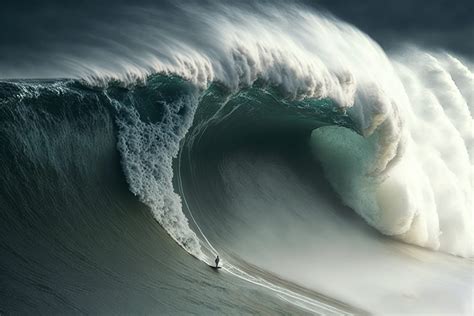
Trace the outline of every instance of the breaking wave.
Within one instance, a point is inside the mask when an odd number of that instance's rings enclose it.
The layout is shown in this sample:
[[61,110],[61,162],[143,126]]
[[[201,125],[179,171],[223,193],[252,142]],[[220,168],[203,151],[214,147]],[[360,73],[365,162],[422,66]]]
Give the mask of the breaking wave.
[[[199,242],[187,225],[178,197],[172,190],[172,158],[177,155],[181,141],[192,123],[193,115],[203,98],[210,98],[214,81],[227,89],[209,112],[209,117],[195,124],[204,125],[244,89],[260,85],[263,92],[270,86],[278,90],[277,99],[286,104],[289,110],[306,117],[302,121],[320,121],[318,104],[311,100],[329,100],[333,118],[345,117],[352,123],[349,128],[330,121],[327,127],[315,128],[311,134],[311,145],[329,181],[344,202],[380,232],[411,243],[463,256],[473,256],[472,178],[473,141],[472,128],[472,72],[455,56],[445,53],[432,53],[409,47],[392,56],[387,56],[380,47],[365,35],[349,25],[331,18],[292,8],[282,9],[260,8],[265,14],[252,13],[236,8],[231,15],[226,7],[213,12],[212,20],[206,12],[185,12],[192,17],[188,22],[214,36],[205,43],[179,36],[183,30],[161,30],[153,34],[163,40],[160,45],[166,58],[149,60],[143,63],[151,70],[143,71],[143,66],[131,67],[130,61],[122,59],[125,75],[116,72],[110,77],[141,77],[147,85],[157,80],[146,77],[151,71],[181,77],[197,87],[194,91],[177,92],[173,100],[159,100],[162,114],[159,122],[144,122],[143,116],[133,106],[123,107],[118,102],[119,149],[122,153],[124,169],[132,192],[153,209],[158,220],[177,241],[192,253],[199,256]],[[103,78],[107,71],[101,69],[96,71]],[[267,109],[269,117],[273,110]]]

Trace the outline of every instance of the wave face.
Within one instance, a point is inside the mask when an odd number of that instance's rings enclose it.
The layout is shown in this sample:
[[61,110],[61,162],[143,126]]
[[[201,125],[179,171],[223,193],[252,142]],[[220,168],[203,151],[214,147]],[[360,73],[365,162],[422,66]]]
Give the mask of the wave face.
[[[0,152],[1,158],[0,197],[1,249],[0,270],[0,312],[16,314],[165,314],[229,314],[239,310],[247,314],[264,313],[279,314],[283,311],[302,313],[301,309],[277,298],[270,292],[226,274],[219,275],[181,249],[153,217],[161,220],[155,209],[139,202],[133,195],[135,169],[125,179],[123,161],[133,153],[120,155],[118,150],[124,133],[120,126],[128,112],[119,107],[109,95],[126,96],[128,100],[147,100],[146,96],[156,96],[153,84],[126,89],[112,85],[108,91],[91,88],[75,81],[30,81],[0,82]],[[149,103],[144,103],[135,110],[147,111],[150,120],[157,120],[165,114],[151,107]],[[183,92],[183,81],[175,78],[161,78],[162,87],[174,86],[176,91]],[[169,194],[163,200],[173,206],[167,199],[174,196]],[[146,194],[139,197],[147,204]],[[171,101],[172,93],[162,101]],[[164,220],[162,226],[166,227],[170,220]],[[132,119],[130,129],[136,128]],[[154,193],[157,188],[153,187],[148,192]]]
[[[110,28],[97,27],[96,38],[108,38],[107,44],[86,50],[79,42],[71,52],[67,42],[58,43],[60,58],[45,64],[39,59],[36,76],[74,78],[66,80],[6,80],[0,83],[1,135],[3,172],[0,200],[6,225],[2,245],[9,258],[1,261],[10,289],[33,308],[41,305],[44,285],[49,300],[60,300],[62,306],[48,311],[100,312],[100,309],[81,310],[87,295],[57,294],[59,289],[87,275],[84,288],[91,292],[92,273],[104,260],[113,267],[100,270],[106,288],[99,293],[112,301],[108,291],[121,282],[130,283],[130,295],[144,306],[166,306],[165,312],[187,312],[214,295],[232,305],[216,312],[228,313],[243,304],[249,313],[263,308],[270,313],[295,307],[269,297],[264,307],[257,303],[271,292],[252,288],[245,296],[250,302],[234,301],[246,283],[237,280],[228,294],[217,294],[219,285],[207,296],[188,297],[183,288],[205,289],[202,272],[141,212],[145,205],[167,234],[188,253],[207,263],[217,251],[234,267],[257,274],[260,268],[304,287],[379,313],[385,308],[470,313],[468,293],[472,290],[469,261],[430,253],[380,237],[384,235],[403,242],[467,258],[474,256],[473,175],[473,74],[468,62],[452,54],[407,47],[395,53],[386,53],[366,35],[346,23],[294,6],[208,6],[176,4],[171,13],[153,9],[130,7],[122,30],[117,37]],[[349,268],[336,253],[349,253],[357,262],[349,267],[361,276],[376,268],[380,275],[369,278],[377,287],[373,294],[357,298],[352,293],[363,285],[362,279],[340,272]],[[154,285],[171,286],[180,293],[167,306],[169,297],[163,289],[142,300],[143,290],[151,287],[139,273],[141,268],[151,268],[154,263],[171,277],[150,277]],[[72,272],[80,261],[77,273],[62,285],[50,271],[56,252],[33,250],[37,244],[58,251],[63,270]],[[31,270],[28,260],[42,266],[39,280],[31,280],[34,290],[28,292],[15,275]],[[414,260],[433,262],[416,281]],[[392,271],[391,276],[380,277],[384,270],[372,263],[363,264],[371,255]],[[10,77],[25,77],[24,71],[0,64],[0,69]],[[442,295],[447,287],[452,295],[431,306],[432,296]],[[341,276],[336,286],[324,276],[324,270]],[[297,259],[299,270],[313,272],[312,279],[289,268]],[[428,281],[449,270],[439,286]],[[123,272],[132,260],[137,274]],[[165,264],[151,252],[171,257]],[[189,302],[181,310],[175,306],[183,299]],[[18,231],[29,235],[26,241],[16,235]],[[325,250],[326,260],[313,255]],[[213,311],[213,304],[203,307],[202,312]],[[428,291],[420,288],[426,282],[432,286]],[[117,259],[115,263],[105,257],[104,252]],[[319,261],[317,272],[309,264]],[[175,22],[171,16],[185,16]],[[10,300],[10,307],[22,303]],[[407,297],[418,302],[412,306]]]
[[[402,201],[393,200],[408,193],[396,186],[387,188],[384,181],[397,179],[390,169],[380,173],[374,173],[380,135],[374,134],[364,138],[350,111],[341,111],[337,104],[328,99],[289,101],[274,89],[253,85],[228,98],[211,88],[202,99],[195,116],[195,121],[184,141],[175,172],[178,177],[177,186],[193,229],[201,239],[204,250],[220,254],[231,264],[245,270],[249,264],[271,272],[283,278],[375,313],[449,313],[453,311],[468,314],[472,309],[470,304],[472,288],[472,262],[410,247],[382,237],[380,225],[393,229],[401,226],[398,213],[393,213]],[[396,239],[435,248],[440,245],[423,243],[412,235],[422,233],[427,227],[410,226],[409,233],[391,236]],[[401,157],[390,168],[396,169],[405,159]],[[394,190],[380,197],[380,190]],[[356,289],[364,288],[365,294],[361,295]],[[442,299],[433,303],[433,295]],[[456,272],[446,267],[456,265]]]

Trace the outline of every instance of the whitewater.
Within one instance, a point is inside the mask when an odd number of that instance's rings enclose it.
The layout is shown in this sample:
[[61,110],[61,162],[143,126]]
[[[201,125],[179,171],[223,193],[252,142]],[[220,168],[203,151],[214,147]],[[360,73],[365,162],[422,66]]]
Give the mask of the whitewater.
[[[296,307],[297,313],[350,314],[412,312],[470,314],[473,310],[474,209],[473,205],[474,105],[474,77],[471,59],[402,42],[396,49],[387,52],[362,31],[330,15],[296,5],[250,5],[177,3],[165,11],[152,7],[127,6],[119,32],[106,22],[92,21],[93,35],[74,28],[73,45],[65,39],[53,39],[55,56],[32,52],[29,64],[0,64],[0,108],[2,112],[1,143],[7,144],[3,153],[23,162],[17,171],[5,163],[4,206],[17,196],[49,203],[46,193],[8,183],[19,174],[42,178],[41,171],[73,192],[78,204],[100,182],[107,200],[97,197],[104,209],[115,206],[122,212],[134,205],[133,198],[144,204],[167,234],[154,231],[151,220],[143,231],[138,224],[125,238],[131,253],[118,261],[125,263],[138,249],[150,257],[153,247],[163,247],[175,263],[162,265],[173,275],[178,262],[188,274],[180,275],[179,282],[190,282],[188,287],[205,282],[195,267],[197,260],[182,259],[188,256],[210,264],[217,253],[223,258],[226,281],[218,286],[236,282],[224,300],[232,301],[249,283],[264,290],[265,310],[270,313]],[[83,208],[78,214],[98,233],[109,225],[119,233],[130,224],[119,215],[116,221]],[[122,203],[123,190],[112,185],[105,178],[119,179],[123,173],[130,196]],[[114,164],[113,151],[118,151],[118,174],[101,176],[101,168]],[[176,249],[167,240],[168,236],[188,253],[175,258]],[[264,307],[249,294],[248,301],[255,301],[247,314]],[[22,228],[21,217],[6,214],[5,224],[14,218]],[[193,297],[189,300],[211,302],[213,297]],[[61,247],[72,253],[82,253],[72,245]],[[58,209],[70,202],[57,198]],[[60,221],[64,214],[44,222]],[[80,40],[92,38],[92,46]],[[67,230],[70,220],[59,225]],[[152,262],[162,267],[161,257]],[[62,238],[52,237],[45,245]],[[24,78],[44,78],[49,80],[28,80]],[[65,105],[56,110],[55,102]],[[32,166],[42,166],[37,173]],[[77,184],[70,178],[78,175]],[[235,309],[213,311],[225,313]]]

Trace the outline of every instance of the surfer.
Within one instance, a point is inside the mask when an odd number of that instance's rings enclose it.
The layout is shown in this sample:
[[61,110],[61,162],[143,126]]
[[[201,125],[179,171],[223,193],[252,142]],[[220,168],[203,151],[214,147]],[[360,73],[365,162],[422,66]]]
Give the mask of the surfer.
[[215,260],[215,264],[217,269],[220,259],[218,255],[217,256]]

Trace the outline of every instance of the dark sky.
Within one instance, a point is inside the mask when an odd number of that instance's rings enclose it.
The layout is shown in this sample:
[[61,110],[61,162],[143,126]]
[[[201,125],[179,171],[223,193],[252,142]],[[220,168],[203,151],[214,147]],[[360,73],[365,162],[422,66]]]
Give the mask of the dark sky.
[[429,46],[433,48],[443,48],[469,57],[474,55],[474,0],[435,0],[431,1],[415,0],[368,0],[358,1],[336,0],[306,0],[307,4],[326,9],[343,20],[353,24],[385,46],[394,46],[401,40]]

